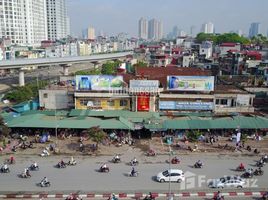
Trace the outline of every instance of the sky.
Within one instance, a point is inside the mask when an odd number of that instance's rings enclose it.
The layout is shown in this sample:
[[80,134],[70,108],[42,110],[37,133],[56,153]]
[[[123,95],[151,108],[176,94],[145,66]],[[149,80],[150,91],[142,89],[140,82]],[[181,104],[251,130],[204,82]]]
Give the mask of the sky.
[[215,25],[215,32],[220,33],[234,31],[241,29],[247,36],[251,22],[261,22],[261,33],[267,35],[268,25],[268,0],[66,0],[68,12],[71,22],[71,32],[73,36],[82,36],[82,30],[87,28],[89,26],[93,26],[96,30],[97,35],[101,30],[108,35],[115,35],[121,32],[125,32],[131,37],[137,37],[138,33],[138,20],[142,17],[149,19],[154,18],[162,21],[164,26],[164,34],[168,34],[176,24],[181,29],[189,33],[191,26],[195,26],[195,33],[200,32],[202,23],[211,22]]

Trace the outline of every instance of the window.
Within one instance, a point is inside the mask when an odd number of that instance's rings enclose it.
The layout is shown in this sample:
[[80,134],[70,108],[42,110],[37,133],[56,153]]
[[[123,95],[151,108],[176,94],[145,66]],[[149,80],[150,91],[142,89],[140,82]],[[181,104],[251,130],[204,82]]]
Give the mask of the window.
[[114,100],[108,100],[107,103],[108,106],[114,106]]
[[120,100],[120,107],[124,107],[128,105],[128,101],[126,100]]
[[44,93],[43,96],[43,98],[48,98],[48,93]]
[[220,101],[220,99],[216,99],[216,105],[219,105]]
[[95,101],[93,101],[94,108],[95,107],[100,107],[101,105],[101,101],[97,100]]
[[220,104],[223,105],[227,105],[227,101],[228,103],[227,99],[221,99]]

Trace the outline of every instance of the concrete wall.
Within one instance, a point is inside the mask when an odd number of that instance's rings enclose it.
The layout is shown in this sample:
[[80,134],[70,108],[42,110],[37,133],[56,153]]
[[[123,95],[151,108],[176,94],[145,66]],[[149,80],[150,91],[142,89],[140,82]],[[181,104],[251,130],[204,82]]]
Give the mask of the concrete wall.
[[66,90],[39,90],[39,95],[40,107],[44,107],[46,109],[67,109],[69,108],[69,104],[68,91]]

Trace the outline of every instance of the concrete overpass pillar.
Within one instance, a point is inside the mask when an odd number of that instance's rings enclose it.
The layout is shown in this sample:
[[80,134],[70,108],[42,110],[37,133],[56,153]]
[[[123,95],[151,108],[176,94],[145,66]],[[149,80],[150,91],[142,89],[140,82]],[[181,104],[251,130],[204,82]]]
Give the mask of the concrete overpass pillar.
[[63,74],[64,76],[68,76],[69,74],[69,70],[70,64],[63,64],[61,65],[63,69]]
[[20,87],[25,86],[25,82],[24,71],[25,70],[21,69],[19,71],[19,85]]

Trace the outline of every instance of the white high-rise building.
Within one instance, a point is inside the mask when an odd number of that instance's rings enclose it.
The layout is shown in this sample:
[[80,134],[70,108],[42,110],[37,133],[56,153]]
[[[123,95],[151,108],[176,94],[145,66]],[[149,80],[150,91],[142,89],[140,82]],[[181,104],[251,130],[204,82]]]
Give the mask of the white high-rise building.
[[142,18],[139,20],[139,25],[138,29],[139,33],[139,38],[142,39],[146,39],[144,40],[148,39],[148,23],[146,19]]
[[67,16],[67,12],[65,0],[46,0],[47,6],[47,19],[48,35],[48,39],[51,40],[56,41],[54,40],[65,38],[68,36],[70,28],[69,21]]
[[163,37],[163,24],[162,22],[155,19],[151,19],[149,22],[148,29],[148,38],[152,40],[157,40],[155,41],[162,39]]
[[39,45],[42,40],[47,40],[47,23],[46,0],[0,0],[0,38],[9,38],[12,44],[25,45]]
[[87,30],[87,38],[85,39],[94,40],[95,38],[95,29],[93,27],[89,27]]
[[201,32],[206,33],[214,33],[214,24],[210,22],[206,23],[205,23],[202,25]]

